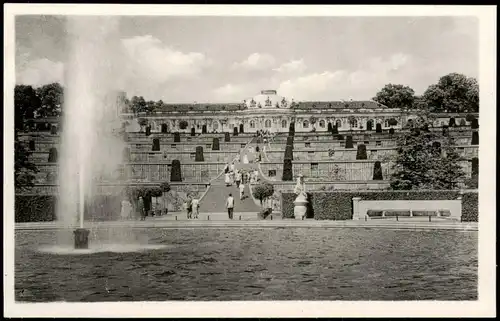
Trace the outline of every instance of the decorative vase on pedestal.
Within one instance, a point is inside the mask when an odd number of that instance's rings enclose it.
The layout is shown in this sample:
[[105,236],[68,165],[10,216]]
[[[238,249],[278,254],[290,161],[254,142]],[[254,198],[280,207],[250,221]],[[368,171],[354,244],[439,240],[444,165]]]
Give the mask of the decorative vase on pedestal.
[[294,202],[295,205],[294,210],[294,218],[298,220],[301,220],[305,218],[307,211],[307,204],[308,202],[306,198],[303,194],[299,194],[295,201]]

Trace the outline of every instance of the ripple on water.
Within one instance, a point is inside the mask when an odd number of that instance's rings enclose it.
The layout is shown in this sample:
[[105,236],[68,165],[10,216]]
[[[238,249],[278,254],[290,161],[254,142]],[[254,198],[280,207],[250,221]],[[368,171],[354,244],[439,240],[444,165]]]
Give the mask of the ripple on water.
[[124,244],[103,244],[85,249],[76,249],[70,246],[61,246],[57,245],[51,246],[43,246],[37,249],[41,252],[60,255],[81,255],[98,253],[107,252],[120,253],[139,252],[172,248],[173,246],[162,245],[152,244],[140,244],[136,245]]

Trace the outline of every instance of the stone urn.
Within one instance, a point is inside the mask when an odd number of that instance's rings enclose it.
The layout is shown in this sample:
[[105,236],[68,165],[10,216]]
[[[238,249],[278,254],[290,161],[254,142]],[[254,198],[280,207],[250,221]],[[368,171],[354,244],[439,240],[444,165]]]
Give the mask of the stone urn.
[[79,228],[74,231],[74,243],[75,249],[88,249],[89,245],[89,238],[90,230],[82,228]]
[[307,205],[308,201],[305,196],[304,194],[299,194],[295,201],[294,202],[295,205],[294,210],[294,215],[295,219],[299,220],[303,220],[305,218],[307,211]]

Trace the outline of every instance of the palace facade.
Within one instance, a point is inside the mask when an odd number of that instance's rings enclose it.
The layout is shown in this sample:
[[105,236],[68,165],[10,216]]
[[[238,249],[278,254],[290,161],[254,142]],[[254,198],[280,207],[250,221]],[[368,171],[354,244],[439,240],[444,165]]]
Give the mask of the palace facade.
[[264,90],[257,95],[240,103],[224,104],[164,104],[161,109],[149,114],[141,113],[137,115],[130,112],[122,113],[122,118],[128,122],[127,131],[134,132],[141,130],[138,119],[145,118],[152,132],[161,132],[162,128],[168,132],[189,132],[194,128],[196,133],[209,133],[234,132],[235,128],[239,132],[254,133],[260,130],[265,130],[273,132],[288,132],[291,121],[295,123],[295,131],[300,132],[327,132],[329,123],[337,126],[339,131],[371,129],[375,130],[376,124],[380,124],[384,130],[390,128],[389,119],[394,118],[398,123],[393,128],[399,128],[406,123],[411,116],[398,109],[389,108],[374,101],[320,101],[298,102],[279,95],[275,90]]

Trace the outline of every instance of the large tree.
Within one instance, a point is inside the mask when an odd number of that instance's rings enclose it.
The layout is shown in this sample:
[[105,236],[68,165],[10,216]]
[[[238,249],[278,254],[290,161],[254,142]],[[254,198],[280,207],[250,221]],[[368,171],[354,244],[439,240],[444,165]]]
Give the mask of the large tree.
[[148,111],[147,110],[147,104],[145,100],[142,96],[138,97],[139,96],[133,96],[131,99],[130,103],[132,112],[135,114]]
[[415,93],[413,89],[408,86],[393,84],[387,84],[377,93],[373,100],[390,108],[412,109],[415,98]]
[[15,108],[14,110],[15,126],[16,132],[21,131],[25,129],[31,124],[27,123],[34,118],[41,106],[41,101],[35,90],[32,86],[20,85],[16,85],[14,93],[14,104]]
[[64,91],[62,86],[58,83],[52,83],[40,87],[36,89],[37,94],[40,99],[41,103],[40,109],[37,110],[37,115],[40,117],[57,117],[61,115],[63,103],[64,103]]
[[38,171],[37,167],[28,159],[31,153],[26,146],[25,142],[20,140],[18,134],[31,126],[30,121],[35,117],[35,111],[39,109],[41,105],[40,100],[32,86],[18,85],[15,88],[14,103],[15,109],[14,113],[15,123],[15,141],[14,150],[15,162],[14,166],[15,182],[15,188],[23,190],[31,188],[35,179],[35,175]]
[[397,190],[432,189],[456,189],[465,177],[464,171],[462,169],[459,162],[461,158],[456,151],[454,142],[451,137],[445,137],[438,133],[429,131],[428,126],[433,120],[426,118],[424,114],[414,121],[412,130],[408,133],[404,133],[398,137],[397,144],[397,155],[394,166],[394,172],[391,178],[391,188]]
[[457,73],[451,73],[440,78],[437,84],[430,85],[424,93],[422,97],[432,112],[479,112],[479,87],[476,79]]

